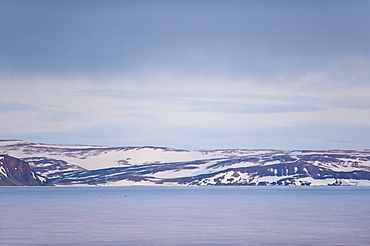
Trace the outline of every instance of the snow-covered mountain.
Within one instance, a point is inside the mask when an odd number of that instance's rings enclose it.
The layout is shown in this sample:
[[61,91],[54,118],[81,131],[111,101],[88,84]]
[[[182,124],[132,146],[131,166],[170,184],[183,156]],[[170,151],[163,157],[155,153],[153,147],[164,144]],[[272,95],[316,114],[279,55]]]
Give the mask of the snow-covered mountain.
[[140,147],[121,147],[38,144],[15,140],[0,140],[0,154],[10,155],[29,162],[33,171],[47,178],[56,185],[370,185],[370,150],[331,150],[321,151],[297,150],[293,151],[271,150],[247,150],[243,149],[203,150],[193,151],[159,147],[144,146]]

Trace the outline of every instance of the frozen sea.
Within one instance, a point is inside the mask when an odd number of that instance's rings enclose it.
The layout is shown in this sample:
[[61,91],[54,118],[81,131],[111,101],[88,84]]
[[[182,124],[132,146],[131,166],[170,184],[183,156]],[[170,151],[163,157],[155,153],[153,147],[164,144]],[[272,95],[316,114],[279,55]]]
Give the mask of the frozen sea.
[[0,187],[0,245],[370,245],[370,187],[245,187],[241,186],[205,187],[156,187],[132,186],[130,187]]

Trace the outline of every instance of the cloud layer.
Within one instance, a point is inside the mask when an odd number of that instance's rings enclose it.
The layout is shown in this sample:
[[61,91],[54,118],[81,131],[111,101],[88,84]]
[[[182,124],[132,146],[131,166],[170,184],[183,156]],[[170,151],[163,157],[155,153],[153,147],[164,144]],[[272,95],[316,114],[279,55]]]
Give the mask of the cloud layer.
[[370,135],[370,46],[369,16],[370,4],[366,1],[236,1],[41,1],[5,1],[0,2],[0,30],[3,35],[0,41],[0,84],[3,92],[0,101],[0,133],[3,138],[17,138],[38,142],[119,145],[157,145],[191,149],[202,148],[275,148],[290,149],[367,148]]

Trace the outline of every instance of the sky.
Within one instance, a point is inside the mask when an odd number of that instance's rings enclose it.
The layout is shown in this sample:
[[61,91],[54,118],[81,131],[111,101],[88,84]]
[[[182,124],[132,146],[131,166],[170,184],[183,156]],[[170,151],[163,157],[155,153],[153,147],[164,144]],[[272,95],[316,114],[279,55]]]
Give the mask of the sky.
[[303,0],[263,0],[259,1],[237,0],[177,0],[99,1],[65,0],[0,0],[0,139],[19,139],[31,142],[59,144],[85,144],[115,146],[162,146],[192,150],[233,148],[246,149],[370,149],[370,1],[334,0],[307,1]]

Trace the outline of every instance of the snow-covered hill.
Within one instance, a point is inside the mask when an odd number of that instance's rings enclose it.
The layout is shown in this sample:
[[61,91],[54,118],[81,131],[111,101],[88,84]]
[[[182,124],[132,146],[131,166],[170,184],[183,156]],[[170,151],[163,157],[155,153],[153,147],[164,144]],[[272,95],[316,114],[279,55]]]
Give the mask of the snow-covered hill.
[[48,178],[56,185],[192,185],[370,185],[370,150],[354,150],[300,151],[225,149],[227,150],[203,150],[193,151],[151,146],[137,147],[109,147],[105,146],[57,145],[39,144],[13,140],[1,140],[0,145],[0,154],[5,154],[20,158],[30,163],[34,171]]

